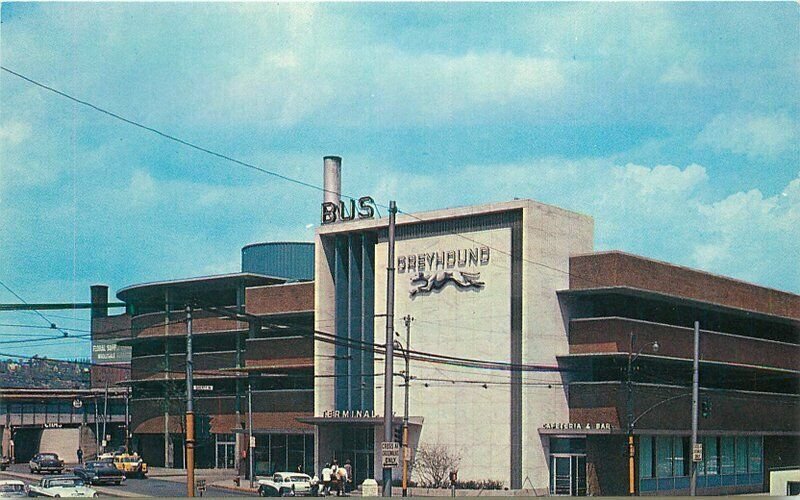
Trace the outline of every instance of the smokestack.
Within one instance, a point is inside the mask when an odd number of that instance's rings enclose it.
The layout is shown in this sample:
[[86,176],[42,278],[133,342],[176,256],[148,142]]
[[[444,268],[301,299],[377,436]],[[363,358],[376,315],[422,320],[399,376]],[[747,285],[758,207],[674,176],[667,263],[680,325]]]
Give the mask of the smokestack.
[[342,158],[338,156],[324,156],[324,171],[323,186],[325,190],[323,200],[325,202],[330,202],[338,206],[341,198],[341,166]]
[[108,291],[109,287],[105,285],[91,285],[90,289],[91,291],[91,302],[92,306],[91,313],[91,318],[100,318],[108,316]]

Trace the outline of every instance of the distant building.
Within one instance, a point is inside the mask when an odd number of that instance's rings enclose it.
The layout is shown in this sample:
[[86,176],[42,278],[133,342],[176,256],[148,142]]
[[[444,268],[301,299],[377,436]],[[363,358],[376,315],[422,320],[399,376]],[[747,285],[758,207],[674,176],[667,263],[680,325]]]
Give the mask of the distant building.
[[68,465],[77,462],[76,450],[81,447],[87,459],[95,457],[99,453],[125,445],[125,405],[125,388],[113,387],[108,389],[73,389],[5,388],[1,390],[0,405],[0,435],[2,439],[2,456],[10,458],[14,463],[27,463],[37,452],[56,452]]

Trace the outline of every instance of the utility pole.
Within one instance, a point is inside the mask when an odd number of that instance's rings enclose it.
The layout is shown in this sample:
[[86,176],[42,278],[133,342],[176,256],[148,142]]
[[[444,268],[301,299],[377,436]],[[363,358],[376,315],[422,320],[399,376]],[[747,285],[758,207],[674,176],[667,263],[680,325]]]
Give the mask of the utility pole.
[[694,326],[694,341],[693,364],[692,406],[692,413],[691,417],[692,427],[692,435],[691,439],[692,445],[692,456],[690,485],[690,496],[696,496],[697,468],[697,463],[694,459],[694,450],[697,444],[698,418],[699,379],[699,321],[695,321]]
[[130,387],[126,387],[125,394],[125,434],[126,432],[125,442],[126,452],[130,454],[130,431],[129,427],[130,423],[129,404],[129,395]]
[[[108,383],[107,380],[105,384],[104,399],[103,425],[103,440],[106,441],[106,447],[108,443],[106,439],[108,407]],[[103,452],[105,452],[105,445],[103,448]]]
[[627,397],[626,403],[627,415],[627,431],[629,471],[629,483],[628,494],[632,496],[635,494],[634,460],[635,454],[633,430],[633,398],[632,375],[633,347],[633,340],[634,334],[630,331],[629,338],[629,345],[627,363],[626,381]]
[[195,437],[193,403],[193,362],[192,339],[192,306],[187,304],[186,309],[187,329],[186,352],[186,388],[187,392],[186,413],[186,457],[187,479],[187,497],[195,497],[194,458]]
[[253,427],[252,398],[252,385],[250,380],[248,380],[248,433],[249,437],[248,442],[249,473],[250,489],[254,488],[255,483],[254,472],[254,454],[255,448],[254,444]]
[[[393,442],[393,375],[394,335],[393,322],[394,318],[395,272],[395,245],[396,203],[393,199],[389,204],[388,249],[386,307],[386,330],[384,392],[384,442]],[[392,497],[392,467],[383,467],[383,486],[382,497]]]
[[403,498],[408,496],[408,461],[410,453],[409,448],[409,438],[408,434],[409,428],[409,389],[411,377],[410,374],[410,326],[413,319],[410,315],[406,315],[404,319],[406,330],[405,355],[404,387],[405,391],[404,398],[404,408],[402,444],[403,462],[402,493]]
[[96,457],[99,457],[100,453],[100,441],[99,418],[99,414],[98,405],[99,403],[97,394],[94,397],[94,408],[95,426],[96,448]]

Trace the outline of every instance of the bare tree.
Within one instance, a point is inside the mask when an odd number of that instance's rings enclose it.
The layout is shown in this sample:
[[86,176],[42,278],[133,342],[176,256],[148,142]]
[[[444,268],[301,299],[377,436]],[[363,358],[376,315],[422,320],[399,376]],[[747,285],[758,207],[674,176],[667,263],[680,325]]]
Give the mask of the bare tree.
[[424,444],[418,449],[413,460],[413,471],[418,480],[420,486],[431,488],[440,488],[449,486],[449,475],[451,471],[457,471],[461,461],[461,457],[459,453],[442,444]]

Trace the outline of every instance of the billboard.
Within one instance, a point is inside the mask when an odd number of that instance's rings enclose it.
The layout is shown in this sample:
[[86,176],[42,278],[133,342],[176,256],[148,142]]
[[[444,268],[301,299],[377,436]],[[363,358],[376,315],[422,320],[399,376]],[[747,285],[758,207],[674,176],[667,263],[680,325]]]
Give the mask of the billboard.
[[92,346],[92,363],[130,363],[132,348],[129,346],[124,346],[117,344],[121,339],[102,339],[104,340],[93,339]]

